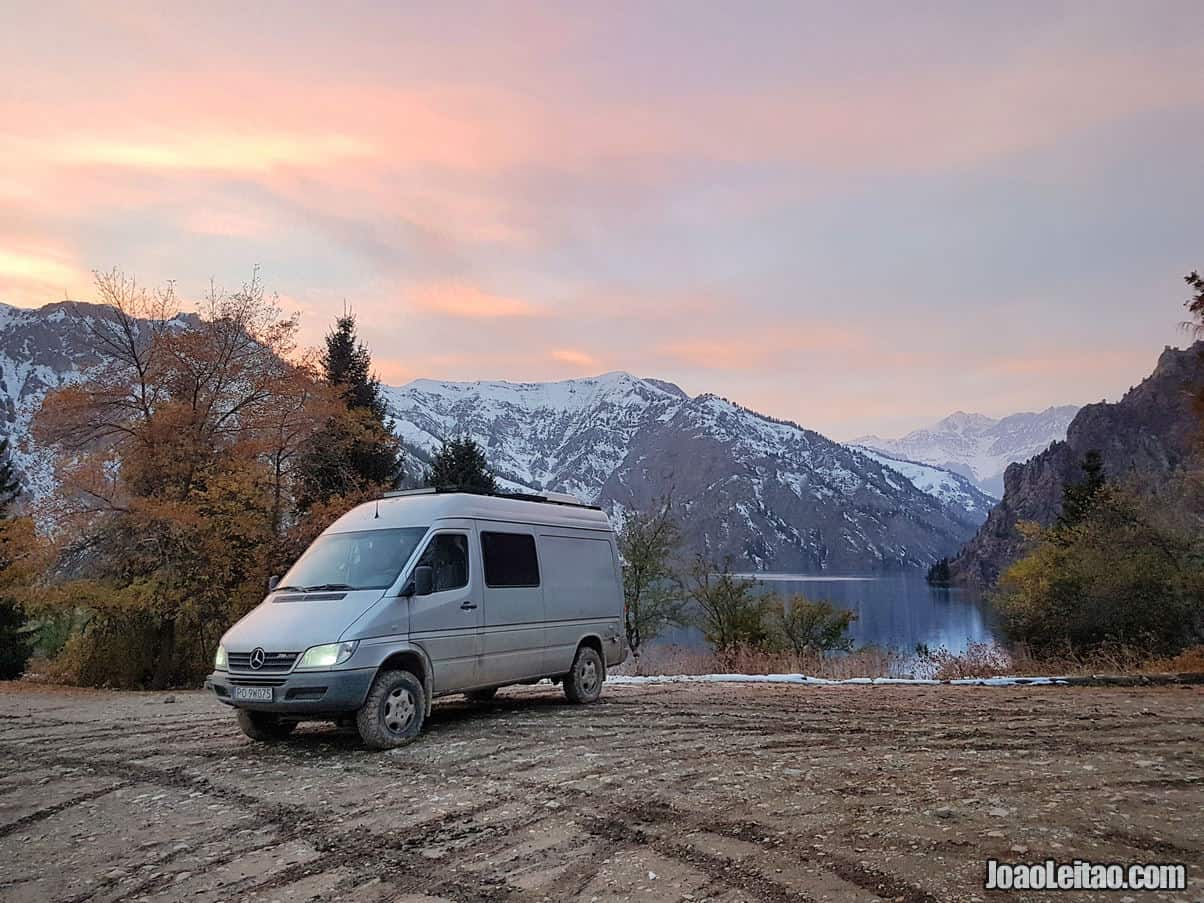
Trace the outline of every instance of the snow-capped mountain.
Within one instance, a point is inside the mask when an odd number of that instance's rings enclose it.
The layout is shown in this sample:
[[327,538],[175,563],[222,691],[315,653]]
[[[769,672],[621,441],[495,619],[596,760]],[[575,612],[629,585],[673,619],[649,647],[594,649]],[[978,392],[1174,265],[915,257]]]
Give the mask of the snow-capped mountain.
[[969,477],[979,488],[995,498],[1001,497],[1003,490],[1003,474],[1009,464],[1026,461],[1046,449],[1053,442],[1065,439],[1068,425],[1080,408],[1070,405],[1050,407],[1040,412],[1023,412],[996,419],[974,413],[956,412],[928,428],[918,429],[898,439],[885,439],[872,435],[856,439],[853,444],[876,450],[898,458],[929,464]]
[[0,435],[9,438],[12,462],[28,488],[36,492],[49,490],[49,463],[24,443],[33,417],[47,391],[81,378],[87,369],[98,362],[90,344],[89,320],[93,305],[61,302],[33,310],[0,304]]
[[[445,438],[467,434],[479,440],[506,486],[563,491],[604,506],[619,523],[631,511],[671,492],[681,512],[687,547],[719,558],[730,556],[735,566],[790,571],[850,573],[924,566],[957,550],[983,520],[983,500],[939,470],[845,446],[795,424],[775,420],[710,394],[691,397],[671,383],[611,372],[596,378],[537,383],[419,381],[383,390],[393,419],[417,469]],[[28,443],[30,422],[47,390],[82,378],[97,363],[88,329],[98,310],[94,305],[63,302],[32,311],[0,305],[0,432],[14,439],[14,460],[34,495],[53,491],[48,460]]]
[[978,487],[971,479],[949,470],[931,465],[895,457],[864,446],[849,446],[908,480],[913,486],[933,496],[956,512],[965,512],[972,517],[985,520],[997,500]]
[[[53,491],[52,462],[28,442],[29,428],[44,396],[53,389],[83,379],[100,361],[93,348],[92,330],[104,307],[86,302],[62,301],[34,309],[20,308],[0,303],[0,435],[10,439],[10,457],[27,490],[35,495]],[[181,314],[176,324],[180,329],[196,322],[194,314]]]
[[989,500],[960,486],[952,475],[851,449],[792,423],[775,420],[713,395],[690,396],[671,383],[616,372],[593,378],[541,383],[419,381],[384,390],[397,431],[417,458],[429,457],[445,438],[466,434],[480,442],[503,483],[515,487],[570,492],[607,509],[617,519],[671,491],[682,512],[687,543],[694,549],[763,569],[848,572],[920,566],[936,559],[985,518]]

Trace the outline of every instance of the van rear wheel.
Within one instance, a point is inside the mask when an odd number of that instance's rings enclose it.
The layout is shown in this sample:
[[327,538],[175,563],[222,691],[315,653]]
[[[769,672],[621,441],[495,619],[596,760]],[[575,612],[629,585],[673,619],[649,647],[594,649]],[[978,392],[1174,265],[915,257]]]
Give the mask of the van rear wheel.
[[273,742],[282,740],[289,736],[296,727],[296,721],[282,721],[277,715],[243,709],[238,709],[236,715],[238,725],[245,735],[254,740],[261,742]]
[[416,738],[422,728],[425,716],[425,695],[421,681],[409,671],[391,670],[379,673],[374,680],[364,704],[356,714],[357,729],[365,745],[372,749],[390,749],[406,745]]
[[564,692],[569,701],[580,704],[591,703],[597,700],[601,693],[604,674],[604,667],[600,654],[590,646],[583,646],[578,649],[570,671],[564,678],[563,685]]

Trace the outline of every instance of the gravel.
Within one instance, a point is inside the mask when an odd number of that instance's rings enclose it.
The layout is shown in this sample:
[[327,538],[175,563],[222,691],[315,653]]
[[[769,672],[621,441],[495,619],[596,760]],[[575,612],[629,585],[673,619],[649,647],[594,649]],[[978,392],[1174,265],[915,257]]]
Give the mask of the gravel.
[[[7,901],[253,901],[581,900],[956,901],[992,898],[982,888],[986,859],[1187,862],[1189,891],[1137,899],[1195,900],[1204,896],[1204,753],[1204,689],[1193,687],[1064,687],[834,686],[676,683],[608,686],[599,704],[576,708],[549,686],[503,690],[491,705],[439,700],[426,732],[413,745],[385,755],[365,751],[354,734],[315,723],[279,745],[256,745],[239,734],[230,712],[202,693],[141,694],[0,685],[0,899]],[[1116,894],[1033,894],[1008,899],[1116,900]]]

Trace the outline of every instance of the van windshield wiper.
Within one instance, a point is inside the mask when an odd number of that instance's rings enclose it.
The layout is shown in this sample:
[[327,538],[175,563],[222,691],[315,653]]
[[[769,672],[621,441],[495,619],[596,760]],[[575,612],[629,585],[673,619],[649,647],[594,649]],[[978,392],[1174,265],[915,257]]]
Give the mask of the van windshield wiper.
[[306,588],[290,585],[278,585],[272,589],[272,592],[282,592],[287,591],[304,592]]
[[310,592],[348,590],[354,590],[353,586],[343,583],[328,583],[305,587],[303,591]]

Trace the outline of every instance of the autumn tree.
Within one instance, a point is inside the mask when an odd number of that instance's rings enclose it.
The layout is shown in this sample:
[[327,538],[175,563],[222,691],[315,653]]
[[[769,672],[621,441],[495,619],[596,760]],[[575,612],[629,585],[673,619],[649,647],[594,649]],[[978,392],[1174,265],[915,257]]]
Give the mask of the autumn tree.
[[444,441],[440,449],[435,455],[425,475],[425,485],[434,488],[459,490],[467,492],[490,493],[497,491],[496,479],[488,463],[484,450],[471,437],[456,437]]
[[117,271],[97,276],[97,291],[105,312],[91,318],[91,343],[100,363],[87,380],[48,395],[33,427],[37,439],[58,451],[60,493],[65,502],[58,519],[60,596],[90,613],[85,630],[64,650],[78,680],[158,687],[195,680],[205,667],[222,629],[261,597],[270,555],[282,532],[295,520],[296,462],[337,399],[302,367],[292,362],[296,324],[264,290],[257,273],[235,293],[211,288],[195,315],[180,316],[172,286],[150,292]]
[[669,624],[679,622],[683,619],[684,596],[674,565],[681,543],[680,529],[675,518],[671,500],[667,497],[656,501],[650,510],[630,512],[618,537],[619,552],[623,562],[623,578],[625,601],[624,617],[627,642],[633,656],[638,657],[644,642],[653,638]]
[[1200,489],[1193,474],[1181,474],[1156,496],[1111,484],[1102,487],[1081,520],[1071,528],[1024,526],[1031,545],[1028,553],[1002,573],[994,600],[1010,637],[1042,652],[1080,652],[1108,646],[1159,654],[1172,653],[1204,639],[1204,556],[1200,544],[1201,509],[1182,511],[1183,500]]
[[326,338],[319,365],[322,380],[337,394],[342,407],[330,413],[322,431],[316,435],[301,464],[303,476],[302,507],[308,509],[317,504],[327,504],[341,497],[351,498],[396,488],[402,472],[403,461],[400,442],[392,432],[379,382],[373,373],[370,353],[358,338],[354,314],[347,312],[338,318]]

